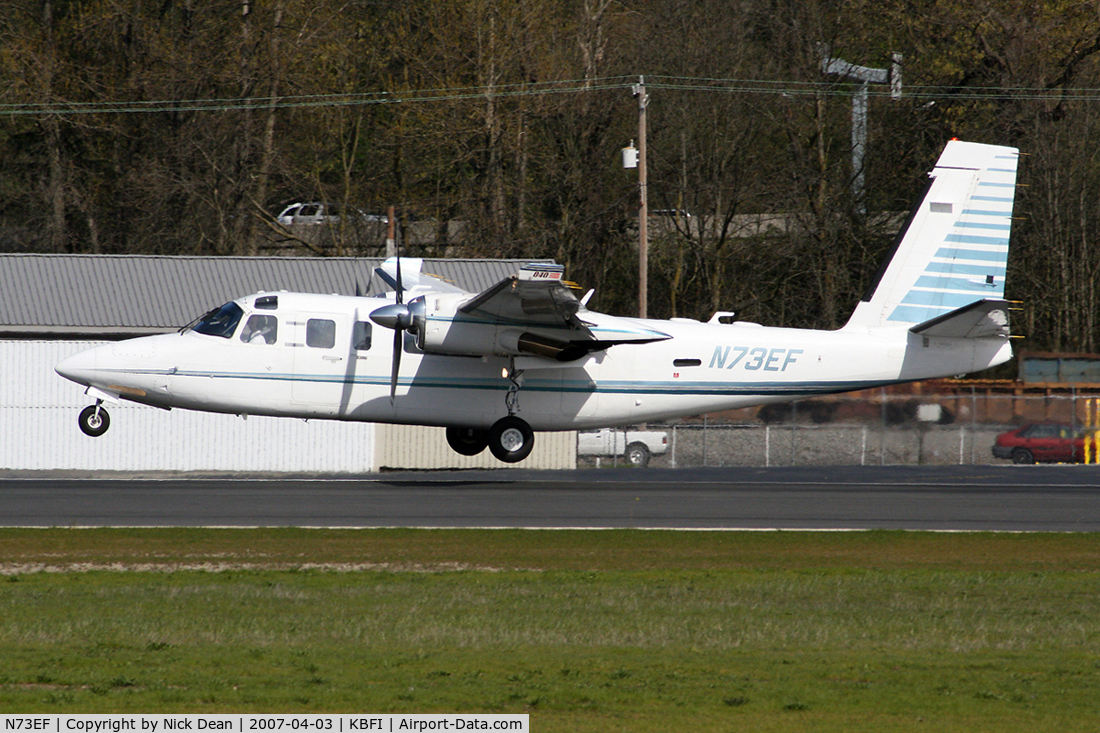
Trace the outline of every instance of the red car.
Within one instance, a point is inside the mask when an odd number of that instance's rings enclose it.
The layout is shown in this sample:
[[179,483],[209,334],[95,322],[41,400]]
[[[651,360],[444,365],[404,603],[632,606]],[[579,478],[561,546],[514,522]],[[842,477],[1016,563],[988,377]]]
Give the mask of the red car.
[[[1076,430],[1070,425],[1054,423],[1035,423],[998,435],[992,448],[993,457],[1010,459],[1017,464],[1029,464],[1037,462],[1083,462],[1085,454],[1084,446],[1086,431]],[[1095,441],[1091,450],[1096,450]]]

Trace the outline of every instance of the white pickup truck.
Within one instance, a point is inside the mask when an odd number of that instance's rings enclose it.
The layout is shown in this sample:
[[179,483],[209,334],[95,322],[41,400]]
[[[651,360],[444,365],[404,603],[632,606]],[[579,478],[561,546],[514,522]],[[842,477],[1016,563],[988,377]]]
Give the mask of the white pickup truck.
[[651,456],[663,454],[668,450],[668,434],[660,431],[629,431],[620,429],[607,428],[596,431],[586,431],[578,432],[578,456],[624,456],[628,464],[641,467],[647,466]]

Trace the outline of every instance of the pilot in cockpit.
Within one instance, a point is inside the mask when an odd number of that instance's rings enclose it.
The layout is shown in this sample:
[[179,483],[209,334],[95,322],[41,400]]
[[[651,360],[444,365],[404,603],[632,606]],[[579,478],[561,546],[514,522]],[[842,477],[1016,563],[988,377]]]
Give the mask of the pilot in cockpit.
[[248,320],[242,330],[240,341],[251,344],[274,344],[276,340],[277,326],[277,320],[276,316],[253,314]]

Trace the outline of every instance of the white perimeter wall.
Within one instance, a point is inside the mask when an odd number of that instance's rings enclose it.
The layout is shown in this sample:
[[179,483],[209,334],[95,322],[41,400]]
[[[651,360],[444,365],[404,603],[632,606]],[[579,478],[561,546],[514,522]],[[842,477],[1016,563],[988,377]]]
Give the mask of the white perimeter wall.
[[[104,342],[0,340],[0,470],[289,472],[320,473],[367,473],[383,468],[507,467],[487,454],[472,460],[457,455],[446,446],[442,429],[317,420],[313,421],[252,416],[245,420],[235,416],[179,410],[166,411],[125,402],[116,405],[106,404],[112,422],[108,431],[97,439],[83,435],[76,422],[79,411],[94,401],[83,394],[83,388],[58,376],[52,368],[67,356]],[[575,468],[575,433],[537,434],[535,454],[516,468]]]

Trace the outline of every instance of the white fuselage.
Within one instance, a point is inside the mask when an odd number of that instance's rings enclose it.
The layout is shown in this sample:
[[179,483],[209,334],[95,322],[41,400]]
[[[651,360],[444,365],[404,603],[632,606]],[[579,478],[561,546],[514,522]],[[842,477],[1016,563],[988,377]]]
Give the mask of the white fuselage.
[[[829,331],[771,328],[756,325],[622,319],[672,336],[666,340],[641,344],[620,344],[567,364],[536,356],[456,356],[419,353],[410,334],[401,333],[405,345],[394,399],[390,397],[394,331],[369,326],[369,314],[387,301],[376,298],[280,293],[278,310],[250,310],[251,298],[238,301],[245,313],[230,337],[186,331],[106,344],[71,357],[56,368],[61,375],[88,387],[92,396],[118,397],[150,405],[226,413],[486,428],[508,413],[509,368],[519,386],[516,414],[537,430],[561,430],[630,424],[913,380],[966,373],[1007,361],[1012,356],[1008,340],[921,337],[901,326]],[[253,314],[277,318],[278,333],[272,344],[261,338],[246,339],[245,323]],[[331,321],[332,326],[313,331],[318,321]],[[371,333],[369,348],[362,336]]]

